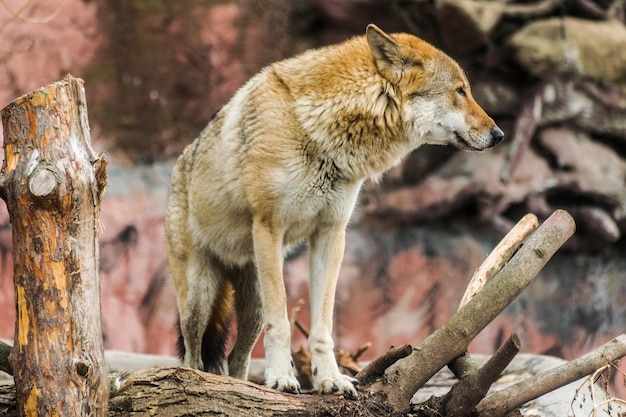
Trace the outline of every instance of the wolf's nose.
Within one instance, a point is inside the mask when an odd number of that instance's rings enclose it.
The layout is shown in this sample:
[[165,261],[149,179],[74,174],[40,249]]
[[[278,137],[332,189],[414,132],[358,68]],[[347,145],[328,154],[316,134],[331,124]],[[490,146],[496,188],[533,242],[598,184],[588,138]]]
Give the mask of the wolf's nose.
[[504,137],[504,133],[500,128],[496,126],[495,128],[491,130],[491,135],[493,146],[494,146],[501,142],[502,141]]

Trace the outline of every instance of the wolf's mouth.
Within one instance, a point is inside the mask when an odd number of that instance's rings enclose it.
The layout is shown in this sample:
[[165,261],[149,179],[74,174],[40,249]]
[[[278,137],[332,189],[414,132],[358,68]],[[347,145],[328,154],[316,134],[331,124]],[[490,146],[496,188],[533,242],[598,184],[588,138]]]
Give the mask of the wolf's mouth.
[[458,131],[454,131],[453,134],[454,132],[455,137],[459,143],[464,148],[471,150],[479,150],[479,149],[471,145],[470,144],[467,140],[460,135]]

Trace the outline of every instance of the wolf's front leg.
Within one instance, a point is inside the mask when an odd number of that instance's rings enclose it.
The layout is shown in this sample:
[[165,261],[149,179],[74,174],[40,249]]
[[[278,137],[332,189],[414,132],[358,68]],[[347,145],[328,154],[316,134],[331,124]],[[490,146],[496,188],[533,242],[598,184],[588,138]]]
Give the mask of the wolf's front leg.
[[310,287],[312,328],[309,337],[309,347],[311,354],[311,362],[315,388],[322,393],[340,392],[351,397],[355,397],[357,393],[354,385],[356,380],[348,376],[340,374],[334,353],[334,345],[332,339],[332,332],[334,301],[337,281],[340,267],[343,258],[345,243],[345,225],[334,225],[319,231],[312,236],[309,241],[310,257]]
[[287,314],[286,297],[282,271],[283,264],[282,241],[282,234],[255,218],[253,225],[254,250],[264,316],[264,344],[266,355],[265,384],[282,391],[295,393],[300,391],[300,386],[295,376],[291,354],[290,339],[290,325]]

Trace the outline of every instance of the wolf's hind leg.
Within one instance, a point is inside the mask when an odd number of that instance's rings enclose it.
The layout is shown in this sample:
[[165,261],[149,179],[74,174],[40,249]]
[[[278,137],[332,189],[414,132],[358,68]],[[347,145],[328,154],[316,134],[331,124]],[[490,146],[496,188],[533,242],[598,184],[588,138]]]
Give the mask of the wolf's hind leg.
[[216,300],[221,288],[219,272],[212,264],[209,257],[206,253],[196,253],[190,255],[187,271],[188,283],[188,295],[185,305],[180,307],[180,327],[184,342],[185,353],[183,363],[186,366],[202,370],[208,370],[219,373],[220,369],[207,369],[208,364],[204,364],[202,358],[203,339],[207,331]]
[[251,352],[256,342],[263,327],[263,311],[260,297],[258,281],[256,275],[256,270],[254,264],[250,263],[235,272],[236,276],[232,275],[231,280],[235,288],[235,308],[237,316],[237,338],[228,359],[229,375],[241,379],[247,379]]

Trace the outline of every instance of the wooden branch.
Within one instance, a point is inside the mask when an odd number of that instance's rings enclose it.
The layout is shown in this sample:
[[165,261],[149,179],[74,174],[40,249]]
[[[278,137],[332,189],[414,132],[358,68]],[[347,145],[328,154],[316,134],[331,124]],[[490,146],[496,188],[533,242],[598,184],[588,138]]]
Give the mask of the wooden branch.
[[469,353],[466,351],[452,361],[447,365],[449,370],[454,374],[457,379],[463,379],[475,372],[481,367],[472,357]]
[[[504,237],[490,253],[482,264],[475,272],[469,283],[459,304],[459,310],[483,288],[486,283],[498,273],[520,247],[524,241],[539,225],[539,223],[536,215],[529,213],[524,216]],[[479,366],[471,357],[469,353],[466,351],[447,365],[459,380],[470,374],[478,370]]]
[[82,80],[70,77],[37,90],[17,99],[2,110],[5,158],[1,173],[12,227],[14,254],[14,276],[16,300],[16,325],[14,346],[11,355],[11,366],[16,384],[18,410],[21,415],[104,416],[107,410],[108,392],[104,362],[98,268],[99,260],[97,238],[100,202],[106,181],[106,163],[103,156],[95,153],[90,144],[85,94]]
[[432,334],[407,357],[398,361],[385,371],[384,377],[370,384],[367,389],[370,393],[386,399],[395,412],[408,412],[410,399],[417,390],[440,369],[464,352],[472,339],[521,293],[565,241],[574,233],[575,225],[571,216],[563,210],[557,210],[537,229],[498,274],[468,303],[446,323]]
[[500,376],[504,370],[517,354],[520,350],[521,344],[518,336],[514,333],[494,354],[480,369],[465,378],[460,380],[441,400],[444,412],[443,415],[453,417],[462,417],[469,416],[479,402],[485,397],[491,386]]
[[626,334],[622,334],[586,355],[553,369],[544,372],[491,394],[478,404],[477,410],[480,417],[504,417],[511,411],[519,407],[525,403],[592,373],[606,364],[614,362],[620,358],[626,356]]
[[358,373],[356,377],[360,384],[365,384],[378,377],[382,376],[387,368],[399,360],[409,355],[413,349],[411,345],[406,344],[399,347],[393,347],[387,352],[373,360]]

